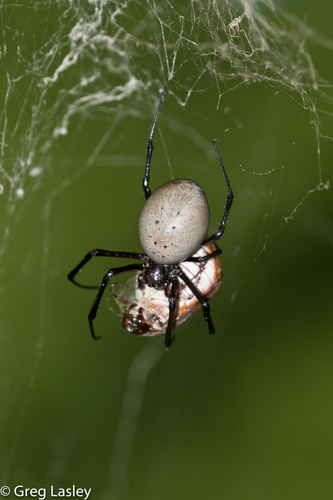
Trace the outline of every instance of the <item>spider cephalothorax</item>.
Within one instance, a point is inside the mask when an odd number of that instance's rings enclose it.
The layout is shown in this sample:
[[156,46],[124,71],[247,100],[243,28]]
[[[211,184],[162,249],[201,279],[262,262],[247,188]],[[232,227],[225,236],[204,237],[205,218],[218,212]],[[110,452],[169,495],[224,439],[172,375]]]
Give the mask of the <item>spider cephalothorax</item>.
[[[233,193],[215,141],[213,143],[228,189],[227,199],[222,219],[216,233],[207,237],[210,219],[209,204],[203,191],[194,181],[187,179],[175,179],[161,186],[152,194],[149,185],[151,159],[153,151],[153,138],[156,124],[166,92],[164,87],[151,129],[147,147],[145,174],[143,180],[143,187],[146,200],[139,217],[139,239],[145,253],[124,252],[96,249],[89,251],[84,258],[68,275],[69,280],[82,288],[98,288],[98,292],[88,317],[92,335],[96,340],[93,324],[104,291],[111,278],[120,274],[131,271],[138,271],[134,280],[129,280],[130,286],[124,288],[126,293],[114,294],[112,285],[111,293],[120,306],[123,316],[123,325],[129,332],[144,336],[165,333],[165,346],[169,347],[173,341],[172,330],[201,306],[210,334],[215,331],[211,318],[208,301],[217,290],[222,278],[220,259],[221,251],[215,243],[223,234],[233,199]],[[75,280],[75,276],[93,256],[136,259],[140,262],[109,269],[105,275],[99,287],[82,285]]]
[[146,267],[143,272],[139,274],[138,282],[139,286],[144,287],[142,286],[147,285],[158,290],[162,289],[166,289],[168,284],[170,280],[177,275],[177,268],[174,264],[166,265],[156,264],[153,260],[149,259]]

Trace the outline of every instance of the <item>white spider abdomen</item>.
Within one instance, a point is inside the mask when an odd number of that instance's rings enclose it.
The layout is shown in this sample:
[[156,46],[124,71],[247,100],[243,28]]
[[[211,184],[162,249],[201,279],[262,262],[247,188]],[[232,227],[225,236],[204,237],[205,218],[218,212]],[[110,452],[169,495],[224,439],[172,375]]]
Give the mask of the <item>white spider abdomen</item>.
[[177,179],[164,184],[151,194],[144,205],[139,218],[139,239],[146,254],[155,262],[159,264],[177,264],[195,253],[201,245],[208,232],[210,217],[210,212],[207,199],[201,188],[193,181],[186,179]]

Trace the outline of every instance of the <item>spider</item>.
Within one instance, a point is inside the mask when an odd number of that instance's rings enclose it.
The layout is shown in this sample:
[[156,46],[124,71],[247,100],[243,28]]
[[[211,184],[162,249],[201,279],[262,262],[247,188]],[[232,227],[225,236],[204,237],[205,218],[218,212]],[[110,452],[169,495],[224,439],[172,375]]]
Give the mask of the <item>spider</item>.
[[[177,179],[166,183],[152,193],[149,186],[151,161],[154,147],[153,142],[155,128],[166,93],[166,86],[162,92],[152,125],[147,146],[145,172],[143,179],[143,189],[146,200],[139,217],[138,229],[140,242],[145,253],[141,253],[95,249],[88,252],[82,260],[68,275],[68,279],[77,286],[90,289],[95,287],[98,291],[88,316],[91,334],[94,339],[100,339],[95,334],[93,323],[103,294],[111,278],[130,271],[137,271],[137,281],[135,287],[145,292],[153,288],[153,296],[162,290],[168,302],[167,318],[163,325],[150,334],[165,333],[164,343],[166,348],[170,347],[175,337],[172,333],[173,328],[188,316],[192,311],[182,318],[178,309],[181,298],[184,298],[184,290],[188,289],[202,310],[210,334],[215,332],[210,312],[209,299],[217,290],[223,273],[213,279],[213,283],[207,292],[202,293],[203,288],[200,284],[200,277],[192,281],[186,270],[187,263],[195,263],[197,271],[193,273],[199,275],[199,269],[206,270],[209,260],[217,261],[221,251],[215,242],[223,235],[234,196],[215,139],[213,144],[227,187],[228,193],[222,219],[215,233],[207,237],[210,219],[210,211],[208,201],[203,191],[194,181],[187,179]],[[100,286],[89,286],[80,284],[75,278],[77,274],[93,257],[109,257],[135,259],[141,262],[108,269]],[[148,334],[146,325],[152,326],[142,320],[145,314],[143,298],[134,316],[129,310],[126,314],[132,316],[132,324],[136,325],[135,329],[126,328],[134,333],[143,335]],[[132,303],[128,309],[132,309],[138,304]],[[184,299],[185,309],[190,307]]]

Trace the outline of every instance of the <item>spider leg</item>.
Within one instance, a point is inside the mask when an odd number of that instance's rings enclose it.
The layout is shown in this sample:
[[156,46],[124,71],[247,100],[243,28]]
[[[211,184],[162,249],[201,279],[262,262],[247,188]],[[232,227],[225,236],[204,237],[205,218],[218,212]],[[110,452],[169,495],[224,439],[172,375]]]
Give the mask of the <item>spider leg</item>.
[[170,347],[176,336],[172,336],[172,330],[175,312],[178,292],[179,286],[179,282],[178,278],[174,278],[171,282],[171,289],[170,294],[167,295],[169,299],[169,315],[165,338],[164,343],[167,350]]
[[92,337],[96,340],[100,338],[100,336],[96,336],[94,332],[93,324],[93,320],[95,319],[100,302],[103,294],[111,278],[119,274],[135,270],[140,270],[144,268],[145,263],[134,263],[136,264],[131,264],[117,268],[109,269],[103,278],[102,282],[100,286],[92,307],[89,313],[88,318]]
[[84,258],[67,276],[70,281],[76,285],[82,288],[91,289],[96,289],[100,287],[96,286],[91,286],[83,285],[79,283],[74,279],[77,273],[94,257],[116,257],[134,259],[145,260],[148,258],[144,255],[146,254],[127,252],[121,252],[113,251],[98,249],[94,249],[88,252]]
[[216,240],[220,239],[224,232],[227,220],[234,197],[232,189],[224,167],[217,145],[214,139],[213,143],[217,156],[219,162],[226,182],[228,190],[228,194],[224,211],[223,216],[218,228],[217,232],[212,235],[204,240],[203,244],[206,244],[212,241],[216,241]]
[[201,305],[203,311],[204,317],[208,327],[209,333],[211,334],[215,333],[215,329],[211,318],[210,311],[210,307],[208,301],[205,296],[201,294],[201,293],[195,286],[187,275],[181,270],[179,270],[178,274],[180,278],[181,278],[197,299]]
[[217,247],[214,251],[208,254],[202,256],[190,257],[184,260],[183,262],[199,262],[199,263],[208,261],[209,260],[220,255],[221,255],[222,251],[221,249]]
[[166,91],[166,87],[164,87],[162,93],[157,109],[153,123],[151,129],[149,139],[147,145],[146,159],[145,174],[143,180],[143,186],[144,194],[147,200],[151,193],[149,186],[150,167],[152,156],[154,148],[153,143],[153,138],[156,125],[159,116],[160,110],[164,100]]

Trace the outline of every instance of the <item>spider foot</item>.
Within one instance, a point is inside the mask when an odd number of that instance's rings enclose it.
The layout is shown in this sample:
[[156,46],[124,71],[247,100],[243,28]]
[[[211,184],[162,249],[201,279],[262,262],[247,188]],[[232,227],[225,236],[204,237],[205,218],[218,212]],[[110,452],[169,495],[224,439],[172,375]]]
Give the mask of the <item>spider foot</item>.
[[166,350],[171,346],[175,339],[175,335],[171,336],[171,338],[167,338],[167,336],[165,336],[165,340],[164,342]]

